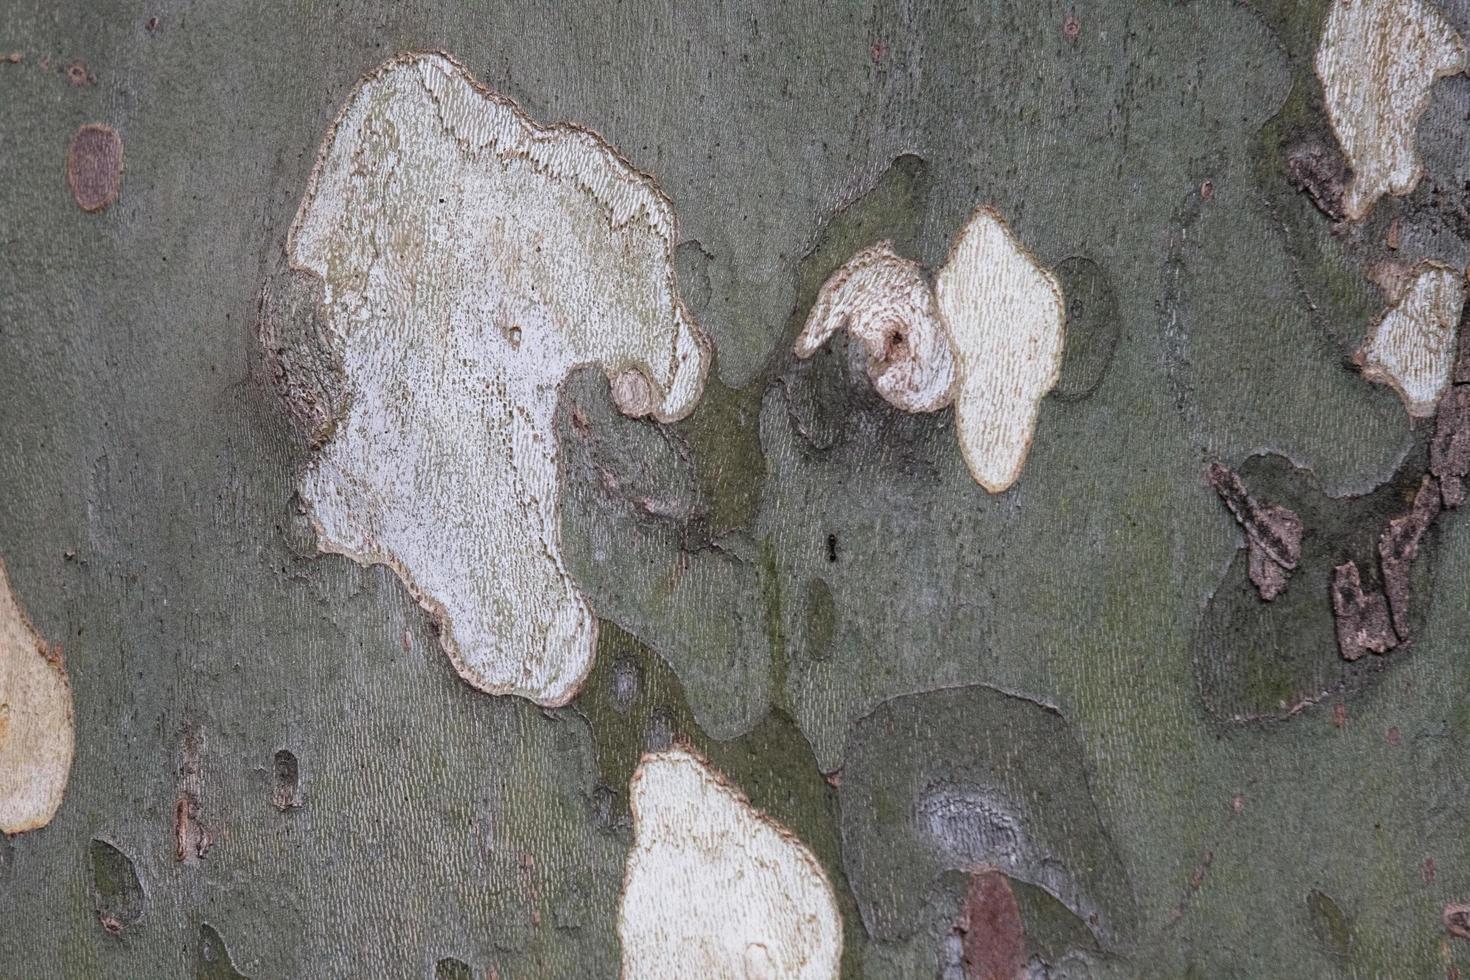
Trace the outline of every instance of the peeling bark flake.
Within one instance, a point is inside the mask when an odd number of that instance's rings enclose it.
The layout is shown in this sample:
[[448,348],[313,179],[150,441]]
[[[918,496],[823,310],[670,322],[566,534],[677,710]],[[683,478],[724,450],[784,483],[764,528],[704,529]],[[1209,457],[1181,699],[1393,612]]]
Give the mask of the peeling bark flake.
[[1348,177],[1342,156],[1334,150],[1330,150],[1313,140],[1293,148],[1286,156],[1287,177],[1292,186],[1307,194],[1317,209],[1334,222],[1344,219],[1343,200],[1345,187]]
[[1355,661],[1368,652],[1383,654],[1397,645],[1398,641],[1391,624],[1388,602],[1381,592],[1364,593],[1360,573],[1355,562],[1350,561],[1335,568],[1332,586],[1332,598],[1337,638],[1341,655],[1345,660]]
[[869,377],[880,394],[894,406],[909,412],[933,411],[953,402],[960,450],[975,480],[993,494],[1006,490],[1018,479],[1031,444],[1041,398],[1056,385],[1060,375],[1066,309],[1059,281],[1030,255],[993,208],[978,208],[959,233],[931,289],[917,264],[896,255],[887,241],[859,253],[826,281],[794,349],[798,357],[810,357],[836,330],[845,327],[867,348]]
[[1348,219],[1362,219],[1381,194],[1405,195],[1414,189],[1422,172],[1415,145],[1417,123],[1429,101],[1431,87],[1437,78],[1465,70],[1466,46],[1444,17],[1426,0],[1336,0],[1331,5],[1314,64],[1323,87],[1328,114],[1355,176],[1343,195],[1343,209]]
[[622,976],[630,979],[699,977],[755,980],[836,978],[842,951],[842,926],[833,889],[811,852],[788,831],[758,811],[710,765],[688,750],[676,748],[645,755],[629,785],[635,836],[627,864],[617,924],[623,952]]
[[72,690],[60,653],[49,648],[30,624],[12,590],[5,566],[0,561],[0,833],[15,834],[43,827],[50,821],[63,800],[74,752],[74,724]]
[[1247,540],[1249,577],[1263,600],[1272,601],[1285,590],[1290,573],[1296,568],[1301,555],[1302,525],[1300,518],[1288,508],[1258,501],[1249,494],[1237,474],[1220,464],[1212,463],[1207,470],[1207,479],[1245,532]]
[[1391,385],[1400,395],[1410,415],[1417,417],[1431,417],[1452,380],[1455,362],[1457,328],[1466,299],[1465,277],[1457,270],[1435,263],[1424,263],[1402,297],[1385,314],[1354,357],[1366,379]]
[[1456,508],[1465,501],[1464,479],[1470,471],[1470,384],[1456,384],[1442,398],[1436,418],[1436,429],[1430,445],[1430,472],[1438,479],[1444,507],[1451,509]]
[[555,409],[560,384],[575,367],[596,363],[606,371],[615,403],[626,414],[673,422],[693,410],[711,357],[707,342],[677,294],[674,268],[675,216],[669,199],[594,133],[566,125],[542,128],[510,100],[484,88],[447,55],[411,54],[391,61],[359,85],[327,139],[289,239],[290,264],[322,279],[324,309],[350,391],[350,403],[302,481],[301,496],[310,504],[322,550],[392,567],[441,627],[440,640],[461,677],[484,692],[520,695],[551,707],[574,697],[595,656],[596,619],[566,567],[561,550]]
[[1434,480],[1429,476],[1424,476],[1409,513],[1391,520],[1380,536],[1378,546],[1381,574],[1394,628],[1399,640],[1408,641],[1410,632],[1408,616],[1411,591],[1411,566],[1418,552],[1420,540],[1441,511],[1441,497]]

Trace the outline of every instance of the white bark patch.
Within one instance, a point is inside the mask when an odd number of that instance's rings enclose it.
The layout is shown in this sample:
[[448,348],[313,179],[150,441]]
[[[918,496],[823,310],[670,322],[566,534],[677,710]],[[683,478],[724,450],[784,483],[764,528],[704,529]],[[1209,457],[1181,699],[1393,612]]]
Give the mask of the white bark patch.
[[797,357],[810,357],[836,330],[845,328],[865,344],[870,380],[887,401],[906,412],[934,411],[954,402],[961,451],[975,480],[994,494],[1006,490],[1018,479],[1030,447],[1041,399],[1059,379],[1064,339],[1065,307],[1059,281],[1029,254],[995,211],[981,207],[962,228],[932,288],[917,265],[896,255],[887,241],[861,251],[826,281],[795,345]]
[[975,479],[990,492],[1004,491],[1018,478],[1028,454],[1041,400],[1058,381],[1063,350],[1065,313],[1063,296],[1058,280],[1035,261],[993,210],[982,208],[961,231],[946,262],[935,277],[938,306],[952,333],[959,369],[959,382],[956,394],[956,427],[963,455]]
[[0,833],[14,834],[46,826],[62,802],[74,751],[74,723],[71,687],[59,653],[51,651],[29,623],[11,590],[4,566],[0,562]]
[[646,755],[630,783],[635,840],[627,865],[618,923],[623,953],[622,977],[634,980],[695,977],[756,980],[832,978],[838,974],[842,948],[842,926],[833,890],[815,857],[791,833],[758,811],[700,757],[679,748]]
[[1417,121],[1429,103],[1430,89],[1437,78],[1465,70],[1466,45],[1440,13],[1424,0],[1337,0],[1332,4],[1314,63],[1323,86],[1328,114],[1355,176],[1344,194],[1343,211],[1352,220],[1362,219],[1382,193],[1405,195],[1413,189],[1422,174],[1415,145]]
[[946,327],[940,319],[933,291],[919,265],[894,253],[891,242],[885,241],[859,252],[824,283],[794,349],[799,358],[811,357],[837,330],[844,328],[864,344],[867,355],[867,371],[870,381],[886,401],[907,412],[931,412],[951,403],[955,364]]
[[1410,415],[1424,419],[1434,415],[1441,396],[1451,381],[1455,356],[1458,324],[1466,298],[1466,278],[1457,270],[1435,263],[1425,263],[1396,304],[1385,313],[1354,358],[1366,379],[1391,385],[1400,394]]
[[322,278],[325,308],[350,392],[351,402],[300,486],[318,527],[322,550],[392,567],[438,620],[443,645],[461,676],[482,691],[519,694],[549,706],[574,697],[594,657],[596,621],[562,561],[558,512],[560,495],[553,417],[560,384],[576,366],[599,364],[613,381],[614,400],[624,412],[670,421],[686,416],[701,393],[709,360],[708,344],[677,295],[673,262],[676,224],[671,202],[596,135],[570,126],[540,127],[508,99],[485,89],[449,57],[424,54],[397,58],[360,83],[328,137],[289,239],[291,264]]

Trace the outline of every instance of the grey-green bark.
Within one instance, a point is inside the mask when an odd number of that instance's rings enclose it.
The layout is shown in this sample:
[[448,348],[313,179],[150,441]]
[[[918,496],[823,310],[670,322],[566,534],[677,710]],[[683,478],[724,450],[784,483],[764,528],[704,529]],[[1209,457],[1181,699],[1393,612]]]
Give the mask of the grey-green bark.
[[[1313,140],[1336,152],[1311,64],[1325,2],[708,4],[66,4],[8,1],[1,19],[0,107],[0,554],[39,632],[63,648],[75,695],[78,747],[65,801],[50,826],[0,843],[0,976],[616,976],[615,911],[630,834],[626,784],[641,751],[682,735],[813,850],[839,892],[848,976],[931,977],[950,967],[983,784],[1024,802],[1031,844],[1012,869],[1031,952],[1057,976],[1432,976],[1470,967],[1470,944],[1445,934],[1443,906],[1470,898],[1467,736],[1470,523],[1452,513],[1436,524],[1417,572],[1413,646],[1350,668],[1337,656],[1326,578],[1337,561],[1363,557],[1422,471],[1433,422],[1411,424],[1394,394],[1344,366],[1385,301],[1367,277],[1378,261],[1470,260],[1466,78],[1441,80],[1418,133],[1428,175],[1408,198],[1384,198],[1363,223],[1339,229],[1287,181],[1286,155]],[[319,555],[292,493],[310,453],[276,394],[257,336],[258,297],[280,275],[286,234],[325,130],[359,77],[398,50],[445,49],[544,123],[568,119],[595,129],[670,193],[682,223],[681,288],[718,350],[708,389],[692,415],[672,427],[618,416],[594,371],[566,384],[560,414],[567,561],[603,623],[597,662],[580,698],[555,711],[472,691],[449,667],[425,615],[390,571]],[[1064,367],[1019,484],[998,496],[977,487],[958,455],[950,412],[908,416],[879,401],[839,348],[800,363],[788,351],[821,282],[856,250],[883,238],[932,267],[971,208],[992,202],[1062,281],[1071,310]],[[1300,513],[1309,530],[1303,568],[1269,608],[1244,579],[1241,534],[1201,474],[1216,459]],[[113,126],[126,146],[120,197],[100,214],[79,210],[63,174],[71,134],[88,121]],[[175,825],[184,798],[211,842],[180,860]],[[1444,3],[1445,15],[1470,35],[1470,7]]]

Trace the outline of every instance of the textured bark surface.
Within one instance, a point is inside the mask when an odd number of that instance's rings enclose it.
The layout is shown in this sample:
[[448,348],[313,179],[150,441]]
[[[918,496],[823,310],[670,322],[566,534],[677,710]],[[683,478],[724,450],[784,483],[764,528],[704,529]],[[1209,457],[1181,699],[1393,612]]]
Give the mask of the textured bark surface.
[[[831,884],[842,920],[844,977],[970,977],[1017,962],[1050,977],[1456,976],[1470,970],[1470,781],[1461,750],[1470,728],[1470,522],[1462,518],[1464,355],[1434,418],[1411,419],[1394,390],[1363,378],[1351,357],[1389,306],[1393,269],[1470,264],[1470,78],[1435,81],[1414,140],[1423,179],[1347,224],[1342,197],[1350,179],[1314,65],[1328,0],[763,4],[5,2],[0,17],[0,559],[36,633],[65,648],[77,733],[66,797],[49,825],[0,841],[0,977],[604,977],[619,973],[618,906],[633,830],[628,784],[644,751],[686,744],[809,851]],[[537,120],[592,128],[670,196],[679,220],[678,288],[715,349],[703,399],[675,424],[621,415],[598,368],[571,374],[556,405],[563,561],[598,620],[596,657],[580,695],[558,709],[476,691],[457,676],[427,615],[391,570],[322,554],[295,491],[342,404],[314,295],[286,271],[286,239],[324,135],[360,79],[400,51],[444,49]],[[928,271],[942,266],[956,228],[988,204],[1063,287],[1066,348],[1018,481],[997,495],[975,483],[958,449],[952,409],[908,415],[880,398],[841,334],[806,361],[791,352],[823,281],[879,240]],[[1302,524],[1289,586],[1265,603],[1250,577],[1250,539],[1206,478],[1213,462]],[[1401,643],[1349,663],[1338,652],[1332,570],[1351,561]],[[314,384],[294,403],[276,392],[282,355]],[[1440,483],[1445,510],[1415,518],[1426,472]],[[1470,36],[1470,4],[1433,3],[1460,36]],[[1397,519],[1411,531],[1380,561],[1380,539]]]

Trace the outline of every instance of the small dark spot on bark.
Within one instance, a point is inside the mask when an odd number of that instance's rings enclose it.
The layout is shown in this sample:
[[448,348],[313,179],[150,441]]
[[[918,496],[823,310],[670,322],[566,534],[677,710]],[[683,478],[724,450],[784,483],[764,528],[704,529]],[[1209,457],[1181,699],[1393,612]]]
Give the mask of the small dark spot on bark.
[[1306,903],[1313,931],[1320,945],[1328,952],[1339,959],[1348,959],[1353,943],[1353,931],[1351,921],[1331,897],[1314,888],[1307,896]]
[[1337,639],[1341,656],[1348,661],[1355,661],[1368,652],[1381,654],[1397,646],[1398,640],[1392,628],[1387,598],[1380,592],[1364,593],[1359,570],[1355,562],[1350,561],[1336,567],[1331,589]]
[[1345,726],[1348,716],[1346,705],[1342,701],[1333,705],[1332,712],[1332,724],[1339,729]]
[[74,86],[83,86],[95,83],[95,77],[91,75],[85,62],[80,59],[67,66],[65,74],[69,83]]
[[276,751],[273,760],[273,776],[272,803],[278,810],[285,811],[301,807],[299,781],[299,763],[296,756],[286,748]]
[[436,962],[434,980],[474,980],[473,971],[467,963],[452,957],[446,957]]
[[639,666],[634,658],[627,656],[617,657],[614,662],[610,681],[611,685],[612,702],[618,713],[626,713],[638,697],[641,681]]
[[1308,195],[1318,209],[1336,223],[1344,219],[1342,200],[1349,173],[1345,160],[1341,153],[1314,141],[1301,144],[1289,151],[1286,158],[1287,177],[1292,186]]
[[663,706],[658,706],[652,713],[647,725],[645,735],[645,751],[654,752],[668,750],[674,743],[675,737],[674,720],[669,710]]
[[151,33],[156,31],[159,26],[159,18],[156,16],[150,16],[146,22],[145,27]]
[[592,802],[592,811],[597,824],[604,829],[608,829],[612,827],[620,812],[618,807],[619,795],[617,791],[603,782],[594,787]]
[[838,541],[835,534],[828,534],[826,541],[826,551],[828,563],[835,563],[838,559]]
[[1064,17],[1062,25],[1062,32],[1064,37],[1069,41],[1075,41],[1079,38],[1081,31],[1081,27],[1080,22],[1074,14],[1069,14]]
[[1236,474],[1219,463],[1211,463],[1207,469],[1207,479],[1245,532],[1248,546],[1248,574],[1263,601],[1272,601],[1285,590],[1290,573],[1296,568],[1301,555],[1302,521],[1292,510],[1253,498]]
[[1462,939],[1470,940],[1470,905],[1458,903],[1452,903],[1445,906],[1442,917],[1445,927],[1450,934]]
[[1214,185],[1212,180],[1206,179],[1200,184],[1199,193],[1202,200],[1207,202],[1213,199],[1214,191]]
[[118,195],[123,168],[123,147],[121,138],[115,130],[103,124],[87,124],[78,129],[71,142],[66,161],[67,180],[78,206],[86,212],[99,212],[115,201]]
[[94,905],[99,922],[104,930],[112,935],[118,935],[141,919],[146,907],[146,898],[132,862],[126,855],[109,842],[94,838],[88,847]]
[[886,334],[882,358],[884,364],[889,364],[906,359],[908,355],[908,349],[906,337],[901,331],[895,329]]
[[1024,928],[1018,903],[1006,875],[992,870],[971,875],[961,921],[957,927],[962,936],[962,962],[966,980],[1013,980],[1026,974],[1026,945]]

